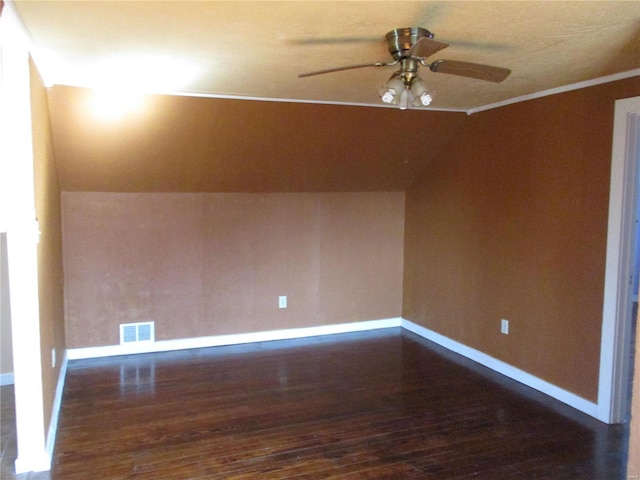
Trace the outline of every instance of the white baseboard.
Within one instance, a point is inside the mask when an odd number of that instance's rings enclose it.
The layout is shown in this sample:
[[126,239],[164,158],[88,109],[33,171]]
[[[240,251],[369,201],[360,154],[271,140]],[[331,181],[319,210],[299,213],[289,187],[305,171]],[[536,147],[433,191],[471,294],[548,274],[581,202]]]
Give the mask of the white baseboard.
[[493,357],[407,320],[403,319],[400,325],[405,329],[433,342],[453,352],[461,355],[494,371],[550,396],[580,411],[600,420],[607,421],[598,417],[598,405],[561,388]]
[[270,331],[158,341],[136,345],[121,345],[68,349],[65,358],[65,372],[67,359],[74,360],[143,353],[159,352],[230,345],[309,337],[396,327],[401,327],[505,376],[541,392],[599,420],[607,421],[598,417],[598,405],[526,372],[477,350],[402,318],[389,318],[378,320]]
[[62,398],[66,376],[68,361],[68,357],[65,351],[60,369],[54,400],[46,442],[46,450],[50,459],[53,459],[54,450],[57,433],[57,429],[62,402]]
[[11,385],[15,384],[14,379],[14,373],[3,373],[5,374],[0,374],[0,386]]
[[402,319],[398,317],[386,319],[348,323],[279,330],[192,338],[158,341],[151,343],[147,343],[68,349],[67,354],[68,360],[73,360],[132,354],[158,352],[239,344],[291,339],[388,328],[401,326]]

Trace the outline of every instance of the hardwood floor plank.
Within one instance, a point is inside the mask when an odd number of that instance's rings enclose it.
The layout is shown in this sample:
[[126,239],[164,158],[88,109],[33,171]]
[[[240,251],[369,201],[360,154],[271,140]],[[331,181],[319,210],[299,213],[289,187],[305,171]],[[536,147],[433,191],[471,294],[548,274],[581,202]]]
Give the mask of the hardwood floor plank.
[[187,479],[199,480],[290,479],[446,479],[467,478],[506,479],[537,478],[617,480],[624,478],[625,426],[607,426],[541,394],[491,372],[398,328],[389,330],[260,344],[79,361],[69,363],[51,478],[69,480],[98,478],[150,480]]

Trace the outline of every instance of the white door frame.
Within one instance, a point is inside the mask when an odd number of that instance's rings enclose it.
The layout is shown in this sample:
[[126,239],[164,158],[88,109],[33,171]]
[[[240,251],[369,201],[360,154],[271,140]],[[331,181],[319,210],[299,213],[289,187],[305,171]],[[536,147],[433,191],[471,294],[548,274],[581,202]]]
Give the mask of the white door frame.
[[46,449],[45,436],[40,334],[37,257],[38,230],[35,207],[32,127],[30,94],[29,47],[28,35],[12,2],[5,2],[0,19],[0,207],[0,231],[7,233],[7,250],[9,274],[9,292],[11,313],[17,441],[16,473],[46,470],[50,469],[51,459]]
[[631,328],[631,310],[633,294],[633,264],[635,241],[635,230],[636,200],[638,189],[638,157],[640,150],[638,143],[640,136],[640,96],[616,101],[615,105],[611,173],[608,229],[605,276],[598,401],[598,419],[608,423],[619,423],[627,420],[625,416],[628,408]]

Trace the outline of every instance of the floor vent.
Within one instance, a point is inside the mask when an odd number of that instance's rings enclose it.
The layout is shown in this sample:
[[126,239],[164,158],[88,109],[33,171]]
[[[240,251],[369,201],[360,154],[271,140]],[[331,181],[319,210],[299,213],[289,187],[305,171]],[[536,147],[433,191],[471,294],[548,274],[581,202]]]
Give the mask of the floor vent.
[[141,322],[137,323],[120,324],[120,345],[136,343],[150,343],[155,341],[155,331],[154,322]]

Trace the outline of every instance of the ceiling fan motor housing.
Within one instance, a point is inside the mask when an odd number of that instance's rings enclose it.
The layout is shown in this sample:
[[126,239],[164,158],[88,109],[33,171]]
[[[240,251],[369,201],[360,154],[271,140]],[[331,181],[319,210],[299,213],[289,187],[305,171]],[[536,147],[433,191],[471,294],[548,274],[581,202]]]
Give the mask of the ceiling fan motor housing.
[[395,60],[400,60],[403,58],[408,56],[408,52],[411,48],[419,39],[424,37],[429,38],[433,38],[434,34],[425,28],[417,27],[408,27],[395,29],[387,33],[386,37],[388,44],[388,48],[390,53]]

